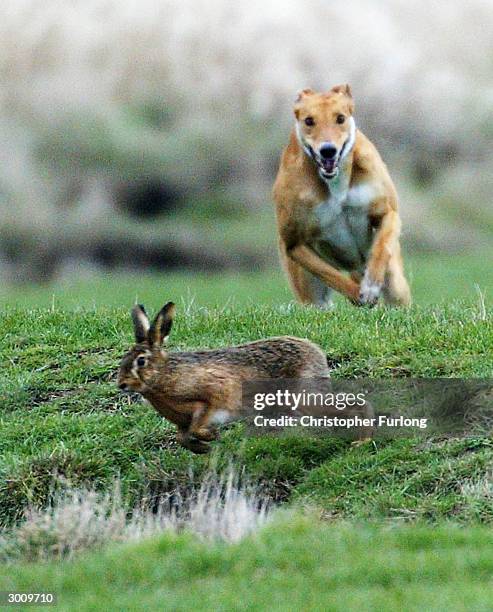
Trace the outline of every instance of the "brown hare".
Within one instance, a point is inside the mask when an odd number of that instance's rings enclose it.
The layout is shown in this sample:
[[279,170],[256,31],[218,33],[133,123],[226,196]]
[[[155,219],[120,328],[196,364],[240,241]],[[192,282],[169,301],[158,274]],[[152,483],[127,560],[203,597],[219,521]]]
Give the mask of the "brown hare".
[[121,389],[141,393],[161,415],[178,426],[178,440],[181,445],[196,453],[209,452],[209,442],[218,437],[215,425],[239,417],[242,394],[242,382],[253,380],[328,377],[329,373],[326,356],[319,347],[305,339],[285,336],[255,341],[236,346],[209,350],[170,353],[163,350],[162,346],[169,336],[175,311],[174,303],[169,302],[159,312],[151,325],[143,306],[137,304],[132,311],[136,344],[122,359],[118,375],[118,384]]

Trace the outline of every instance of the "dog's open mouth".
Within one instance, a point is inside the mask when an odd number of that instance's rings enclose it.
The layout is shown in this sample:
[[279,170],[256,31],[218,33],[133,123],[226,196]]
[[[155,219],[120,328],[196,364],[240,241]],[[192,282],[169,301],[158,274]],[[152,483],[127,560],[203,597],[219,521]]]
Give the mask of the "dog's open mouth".
[[324,178],[334,178],[338,173],[338,159],[328,160],[323,159],[317,162],[319,167],[320,172]]

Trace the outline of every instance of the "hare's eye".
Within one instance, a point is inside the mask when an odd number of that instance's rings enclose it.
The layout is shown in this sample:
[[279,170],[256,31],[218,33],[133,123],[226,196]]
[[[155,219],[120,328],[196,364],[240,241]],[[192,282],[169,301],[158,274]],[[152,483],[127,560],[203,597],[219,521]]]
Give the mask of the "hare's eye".
[[142,356],[137,358],[137,366],[141,367],[145,366],[146,362],[146,358]]

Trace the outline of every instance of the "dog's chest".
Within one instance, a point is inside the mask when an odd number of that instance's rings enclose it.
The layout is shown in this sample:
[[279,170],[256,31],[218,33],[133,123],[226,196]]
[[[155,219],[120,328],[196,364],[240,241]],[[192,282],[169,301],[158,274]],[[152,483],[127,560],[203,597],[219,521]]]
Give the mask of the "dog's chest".
[[333,188],[327,200],[321,203],[315,210],[315,216],[318,227],[317,251],[325,258],[344,268],[351,269],[363,269],[371,244],[372,232],[368,214],[370,204],[374,197],[374,190],[367,183],[348,188]]

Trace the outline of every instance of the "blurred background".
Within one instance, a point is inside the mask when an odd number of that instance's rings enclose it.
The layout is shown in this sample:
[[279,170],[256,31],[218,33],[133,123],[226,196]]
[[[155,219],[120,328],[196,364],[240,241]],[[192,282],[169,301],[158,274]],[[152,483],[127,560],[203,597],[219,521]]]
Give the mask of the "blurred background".
[[493,240],[493,150],[493,0],[439,2],[431,0],[332,0],[262,0],[22,0],[4,0],[0,28],[0,296],[3,303],[43,303],[55,299],[70,305],[98,303],[127,304],[137,298],[172,292],[192,299],[197,292],[205,302],[239,298],[278,302],[292,299],[277,262],[274,211],[270,194],[280,155],[292,125],[292,104],[298,88],[328,89],[338,82],[350,82],[356,100],[356,124],[374,141],[390,168],[400,194],[407,269],[419,302],[491,292]]

